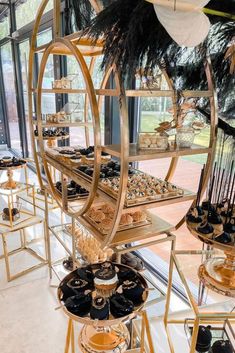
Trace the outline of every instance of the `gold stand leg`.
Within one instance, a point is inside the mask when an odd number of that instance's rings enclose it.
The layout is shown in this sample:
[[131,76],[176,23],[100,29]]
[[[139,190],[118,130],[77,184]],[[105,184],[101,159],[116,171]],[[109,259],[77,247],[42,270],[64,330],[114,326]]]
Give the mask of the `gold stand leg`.
[[9,259],[8,255],[7,242],[5,236],[5,234],[2,234],[2,240],[3,244],[4,256],[6,268],[6,270],[7,277],[8,283],[11,279],[10,272]]
[[65,346],[64,353],[69,353],[69,350],[71,338],[72,327],[73,327],[72,319],[69,319],[68,325],[66,338],[66,342]]
[[45,191],[45,216],[44,229],[45,233],[46,249],[46,255],[48,262],[49,270],[49,274],[51,280],[52,278],[52,270],[51,253],[50,240],[49,225],[48,205],[48,199],[47,201],[48,194],[46,189]]
[[190,351],[190,353],[195,353],[196,351],[196,344],[198,335],[199,327],[200,320],[197,317],[194,322],[194,324],[192,336]]

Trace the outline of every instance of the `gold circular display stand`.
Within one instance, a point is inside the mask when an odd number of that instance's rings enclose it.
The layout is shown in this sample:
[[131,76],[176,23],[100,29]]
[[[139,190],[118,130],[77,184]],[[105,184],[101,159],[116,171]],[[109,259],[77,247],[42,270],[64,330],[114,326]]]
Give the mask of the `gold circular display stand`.
[[[136,272],[136,275],[145,290],[144,295],[144,301],[139,306],[135,307],[135,310],[130,314],[124,317],[118,318],[113,318],[111,315],[110,319],[106,320],[93,320],[89,317],[80,317],[71,313],[67,309],[63,304],[61,301],[62,293],[60,287],[63,283],[67,283],[70,279],[74,278],[74,273],[76,270],[67,275],[61,282],[57,292],[57,296],[59,301],[62,306],[65,313],[68,317],[75,321],[77,321],[85,325],[91,325],[95,327],[109,327],[117,325],[123,322],[131,320],[136,316],[138,312],[142,310],[148,298],[148,285],[146,281],[143,276],[142,277],[140,273]],[[118,267],[118,269],[126,270],[130,270],[134,271],[133,269],[125,265],[120,264],[116,264],[114,265]]]
[[202,282],[208,287],[217,292],[226,296],[235,297],[235,246],[231,245],[223,244],[211,239],[200,233],[187,221],[187,226],[191,233],[195,237],[201,241],[211,246],[215,249],[218,249],[224,252],[225,257],[215,257],[207,259],[204,263],[200,265],[198,272],[199,277]]
[[[118,318],[111,317],[107,320],[94,320],[89,317],[90,316],[82,317],[75,315],[68,311],[64,304],[61,302],[62,294],[63,294],[60,288],[63,284],[75,277],[77,269],[67,275],[61,282],[57,292],[58,299],[63,308],[64,311],[71,321],[76,321],[84,325],[81,330],[78,338],[81,351],[85,353],[108,352],[118,352],[122,353],[126,352],[130,342],[130,335],[125,323],[135,318],[143,309],[148,297],[148,285],[143,276],[136,272],[137,277],[145,291],[143,294],[143,301],[140,305],[136,306],[131,314]],[[125,265],[115,263],[114,265],[120,270],[134,270]]]
[[26,168],[27,164],[25,160],[25,163],[22,164],[17,166],[12,166],[0,167],[0,171],[7,171],[7,174],[8,180],[0,185],[0,188],[8,190],[14,190],[18,188],[19,183],[13,179],[14,170],[23,169],[21,168]]

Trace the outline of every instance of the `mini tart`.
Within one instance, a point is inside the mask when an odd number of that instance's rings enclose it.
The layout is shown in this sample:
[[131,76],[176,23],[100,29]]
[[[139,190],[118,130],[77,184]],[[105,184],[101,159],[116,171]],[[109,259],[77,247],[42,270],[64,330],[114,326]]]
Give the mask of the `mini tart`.
[[124,281],[130,280],[135,281],[139,280],[138,279],[138,278],[135,271],[134,271],[130,269],[120,269],[121,270],[117,273],[118,277],[120,286]]
[[91,294],[89,294],[79,293],[74,296],[67,298],[65,302],[65,305],[68,311],[75,315],[82,317],[86,316],[90,311],[91,307],[92,299]]
[[143,294],[145,290],[139,282],[140,281],[137,281],[127,280],[123,282],[122,287],[124,297],[132,301],[134,305],[140,305],[143,301]]
[[123,317],[129,315],[133,312],[134,308],[133,302],[127,299],[122,295],[118,294],[116,294],[112,296],[110,300],[110,311],[114,318],[118,318]]
[[94,279],[95,288],[98,294],[105,297],[110,297],[113,293],[114,295],[118,282],[118,278],[116,272],[111,268],[103,268],[97,271],[96,271]]
[[109,303],[107,299],[100,296],[98,296],[93,300],[92,305],[90,311],[90,315],[91,319],[96,320],[96,319],[101,320],[107,320],[109,316]]
[[137,211],[132,214],[131,215],[133,219],[133,222],[142,222],[146,221],[147,217],[146,213],[145,213],[141,211]]
[[133,223],[133,219],[131,215],[127,214],[123,214],[121,217],[120,222],[120,226],[131,225]]
[[229,222],[224,225],[224,230],[229,233],[232,234],[234,234],[235,232],[235,218],[233,218],[235,217],[231,218]]
[[198,232],[204,235],[211,236],[212,236],[214,229],[212,225],[207,222],[203,222],[205,223],[202,223],[196,228]]

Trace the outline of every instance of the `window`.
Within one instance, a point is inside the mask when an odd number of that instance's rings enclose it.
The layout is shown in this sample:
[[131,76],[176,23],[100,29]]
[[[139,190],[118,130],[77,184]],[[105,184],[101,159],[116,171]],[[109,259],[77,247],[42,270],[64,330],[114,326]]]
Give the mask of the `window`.
[[9,35],[10,31],[10,27],[8,14],[7,16],[0,19],[0,40],[4,38]]
[[[41,4],[41,0],[27,0],[26,2],[16,7],[16,23],[17,29],[18,29],[23,27],[34,20],[39,6]],[[53,7],[53,0],[49,0],[45,10],[45,13],[52,9]]]
[[10,136],[11,142],[11,147],[15,149],[21,153],[21,143],[19,129],[19,124],[17,108],[16,95],[15,84],[14,73],[14,69],[12,58],[11,44],[7,43],[1,47],[1,56],[3,76],[4,85],[6,101],[7,111],[7,115],[9,123]]

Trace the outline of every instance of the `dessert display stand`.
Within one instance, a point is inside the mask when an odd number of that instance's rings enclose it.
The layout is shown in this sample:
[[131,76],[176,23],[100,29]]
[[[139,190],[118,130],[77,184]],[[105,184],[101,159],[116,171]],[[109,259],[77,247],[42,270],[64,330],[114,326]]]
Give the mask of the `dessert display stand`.
[[[81,37],[80,33],[74,33],[63,38],[60,35],[60,0],[54,0],[53,33],[53,41],[37,48],[36,41],[40,22],[48,0],[43,0],[37,13],[32,38],[29,59],[29,114],[34,156],[41,187],[45,192],[45,221],[49,226],[47,191],[51,194],[65,214],[72,218],[72,256],[75,260],[75,220],[85,228],[94,238],[98,240],[102,249],[111,248],[117,253],[117,261],[121,262],[121,254],[156,244],[169,241],[173,252],[175,248],[175,237],[171,232],[183,225],[184,217],[174,226],[149,211],[149,210],[159,207],[187,201],[194,201],[196,197],[195,193],[180,188],[181,192],[171,197],[151,197],[143,201],[127,202],[129,163],[138,162],[163,158],[172,158],[165,180],[170,183],[176,169],[179,157],[188,155],[207,154],[207,159],[202,188],[203,194],[208,181],[215,151],[217,122],[215,89],[213,85],[211,67],[209,57],[205,64],[205,72],[208,83],[208,91],[181,91],[183,99],[206,98],[210,101],[211,116],[210,135],[207,146],[201,146],[194,144],[189,148],[180,148],[175,144],[170,146],[165,150],[151,150],[143,151],[139,149],[137,144],[131,144],[129,140],[129,121],[127,103],[129,97],[168,97],[172,99],[174,117],[177,118],[177,112],[179,108],[177,101],[177,92],[167,74],[163,72],[168,85],[168,89],[147,89],[125,90],[115,67],[108,68],[105,73],[99,89],[94,88],[92,77],[92,71],[96,58],[102,54],[103,43],[101,39],[93,45],[92,40],[86,37]],[[43,138],[43,127],[55,127],[55,123],[45,123],[42,118],[42,101],[44,93],[77,94],[85,94],[85,100],[84,121],[78,123],[64,122],[60,127],[81,127],[85,129],[87,146],[89,146],[89,127],[93,129],[94,140],[93,175],[89,177],[79,172],[67,162],[52,153],[52,149],[46,149]],[[44,89],[42,85],[46,65],[50,55],[72,55],[75,59],[80,70],[85,87],[81,89]],[[101,146],[101,135],[100,112],[103,96],[113,97],[119,101],[120,115],[120,143]],[[119,161],[120,167],[119,186],[116,195],[101,187],[100,174],[103,153],[107,154]],[[91,222],[87,215],[92,206],[96,206],[100,202],[106,203],[114,209],[114,214],[110,228],[104,233]],[[151,221],[143,226],[119,229],[121,217],[125,214],[137,212],[137,211],[146,212]],[[67,197],[67,179],[74,181],[90,192],[88,197],[77,201],[77,205]],[[42,53],[42,57],[39,72],[37,86],[33,87],[33,68],[35,53]],[[60,176],[62,184],[62,194],[57,192],[51,171],[52,166]],[[55,229],[47,228],[47,236],[48,260],[51,277],[52,273],[51,251],[49,232],[56,233]],[[70,348],[70,339],[74,339],[73,323],[70,318],[68,330],[66,349]],[[36,95],[37,109],[37,115],[34,121],[32,111],[33,95]],[[39,156],[43,164],[48,185],[44,185],[41,174]],[[115,88],[111,89],[106,88],[110,74],[114,75]],[[171,283],[174,263],[171,259],[169,269],[169,278]],[[38,130],[38,150],[34,135],[34,125]],[[91,63],[88,68],[85,59],[86,55],[91,57]],[[92,123],[88,122],[88,110],[89,106],[92,117]],[[169,309],[169,301],[170,295],[168,291],[167,312]],[[143,322],[143,335],[146,324],[146,318]],[[74,353],[74,343],[71,343],[72,351]],[[91,1],[92,5],[97,5],[96,1]],[[196,334],[194,329],[194,339]]]
[[[224,304],[225,309],[223,311],[223,305],[221,306],[220,311],[215,310],[213,305],[204,307],[205,306],[199,306],[193,288],[199,288],[199,283],[201,280],[198,276],[197,270],[200,265],[202,256],[206,256],[212,259],[218,257],[218,251],[213,250],[209,251],[198,251],[173,251],[171,255],[171,262],[173,265],[173,269],[177,271],[194,316],[194,317],[186,319],[174,319],[170,314],[169,310],[171,301],[172,289],[172,282],[173,272],[170,273],[166,301],[166,307],[164,321],[166,331],[171,353],[177,352],[174,346],[174,341],[171,336],[171,326],[177,325],[185,327],[185,334],[189,337],[190,335],[189,346],[189,353],[195,353],[199,327],[201,325],[210,325],[213,330],[218,330],[222,331],[225,324],[229,322],[229,326],[234,325],[235,321],[234,303],[228,307]],[[215,303],[224,303],[224,295],[216,295]],[[207,298],[211,296],[212,299],[215,294],[211,291],[211,287],[208,287]],[[234,332],[232,328],[232,334],[234,337]]]
[[[165,73],[169,88],[168,90],[124,90],[115,67],[106,70],[100,89],[94,89],[91,73],[84,59],[85,56],[90,56],[94,62],[96,57],[101,55],[103,43],[99,39],[94,47],[89,38],[81,38],[77,33],[61,38],[59,29],[60,27],[59,2],[55,1],[54,6],[54,38],[53,42],[38,48],[35,46],[39,23],[47,2],[46,0],[40,6],[35,24],[31,48],[30,68],[32,66],[33,54],[39,52],[43,54],[39,72],[37,88],[33,88],[29,77],[29,90],[30,94],[36,93],[37,101],[37,120],[32,120],[32,126],[36,124],[38,129],[38,137],[40,152],[49,186],[50,192],[66,214],[76,218],[78,222],[88,229],[91,234],[100,241],[102,247],[111,247],[119,250],[119,260],[122,251],[126,252],[125,245],[141,241],[146,244],[136,244],[128,250],[151,245],[161,237],[168,241],[174,241],[169,235],[172,230],[177,229],[183,222],[183,218],[177,225],[172,225],[151,213],[151,224],[141,227],[118,231],[120,220],[123,213],[149,209],[195,199],[195,194],[186,190],[178,197],[161,197],[160,199],[137,203],[127,206],[125,196],[127,191],[128,171],[129,163],[172,157],[166,180],[170,182],[176,168],[178,157],[187,155],[208,154],[205,170],[202,193],[208,180],[215,149],[217,119],[216,112],[216,99],[212,82],[210,60],[205,63],[205,71],[208,81],[208,91],[182,91],[182,97],[187,98],[205,97],[209,99],[211,108],[210,140],[208,142],[208,147],[194,145],[190,148],[179,148],[175,146],[164,151],[139,151],[137,144],[129,144],[129,135],[127,101],[128,97],[170,97],[173,101],[174,112],[177,111],[176,92],[170,80]],[[83,89],[59,90],[64,94],[74,93],[79,94],[85,94],[91,109],[93,119],[92,123],[94,136],[94,169],[92,178],[85,178],[67,163],[45,150],[43,141],[42,130],[44,126],[41,113],[44,90],[42,86],[45,68],[50,54],[55,55],[72,55],[76,60],[86,87]],[[105,96],[120,97],[120,122],[121,129],[120,145],[101,146],[99,109],[101,105],[101,98]],[[100,178],[101,152],[105,152],[118,159],[120,164],[120,180],[118,193],[115,199],[111,193],[100,187]],[[81,207],[75,211],[70,206],[70,202],[66,197],[65,183],[62,184],[63,188],[62,197],[56,191],[50,171],[50,165],[61,173],[61,180],[67,177],[85,188],[89,191],[89,197],[81,202]],[[97,197],[114,207],[115,211],[112,224],[106,236],[90,223],[85,216]],[[115,89],[106,89],[107,81],[113,71],[115,79]],[[46,89],[47,93],[55,93],[53,89]],[[66,127],[73,126],[67,123]]]

